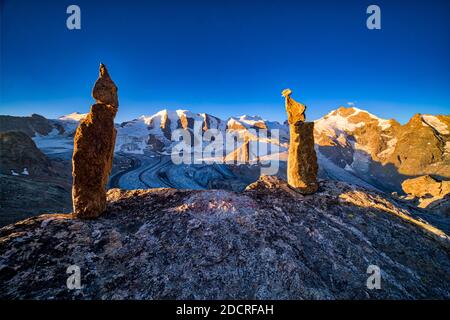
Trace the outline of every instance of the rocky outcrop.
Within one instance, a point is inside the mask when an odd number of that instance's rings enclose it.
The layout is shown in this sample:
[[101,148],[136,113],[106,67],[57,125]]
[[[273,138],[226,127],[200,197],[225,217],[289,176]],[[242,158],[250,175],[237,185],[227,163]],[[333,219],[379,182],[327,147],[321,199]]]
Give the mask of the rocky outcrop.
[[425,197],[429,196],[433,197],[438,196],[444,196],[450,192],[450,181],[440,181],[428,175],[427,175],[405,180],[402,184],[403,191],[408,194],[418,197]]
[[[264,177],[241,193],[218,190],[201,191],[166,189],[137,190],[129,191],[113,189],[108,192],[108,204],[106,213],[96,220],[72,219],[70,215],[49,214],[28,219],[0,229],[0,299],[450,299],[450,255],[449,238],[444,232],[416,217],[390,197],[339,182],[323,181],[317,193],[305,196],[293,191],[287,183],[274,177]],[[72,265],[80,266],[82,288],[78,290],[67,290],[67,268]],[[381,270],[381,290],[371,290],[366,287],[369,265],[377,265]]]
[[431,204],[436,201],[444,198],[448,194],[450,193],[450,181],[441,181],[436,179],[429,175],[426,175],[415,178],[405,180],[402,184],[403,191],[410,196],[419,199],[419,207],[426,208]]
[[34,216],[42,214],[44,212],[53,212],[68,213],[72,212],[71,189],[70,180],[66,178],[53,176],[39,177],[33,176],[29,177],[24,175],[16,176],[0,174],[0,227]]
[[39,135],[47,135],[55,128],[51,121],[42,116],[37,114],[33,114],[33,115],[25,117],[10,116],[4,115],[0,115],[0,132],[15,131],[20,131],[26,134],[30,137],[33,137]]
[[317,158],[314,146],[314,122],[305,122],[305,106],[297,102],[290,97],[291,89],[285,89],[282,93],[285,98],[286,111],[288,115],[288,120],[290,131],[290,137],[288,161],[287,175],[289,184],[298,191],[305,194],[310,194],[316,192],[318,187],[317,178],[318,169]]
[[77,128],[74,140],[73,165],[73,185],[72,190],[73,212],[74,216],[80,218],[95,218],[102,214],[106,206],[106,193],[105,188],[107,184],[112,167],[116,134],[116,130],[114,127],[114,118],[118,109],[118,105],[117,88],[111,79],[105,66],[102,64],[100,68],[99,78],[95,84],[92,94],[97,103],[92,106],[90,112]]
[[388,161],[394,164],[398,169],[399,173],[405,175],[432,174],[450,178],[450,116],[433,116],[417,114],[412,117],[408,123],[401,127],[397,136],[398,141],[393,152]]
[[324,156],[338,166],[373,185],[381,190],[391,192],[402,192],[401,183],[412,176],[423,175],[434,175],[450,180],[450,115],[436,115],[416,114],[404,126],[392,119],[382,119],[368,112],[354,107],[348,108],[340,107],[315,122],[315,137],[318,151]]
[[93,98],[95,99],[97,104],[101,104],[108,105],[116,109],[116,112],[119,105],[118,100],[117,88],[110,76],[105,66],[101,63],[99,73],[99,77],[94,85],[92,93]]
[[62,160],[49,158],[38,149],[32,139],[23,131],[0,132],[0,227],[43,212],[71,212],[70,182],[70,164]]
[[7,175],[26,176],[48,175],[50,176],[55,174],[52,170],[50,161],[47,158],[36,146],[32,139],[25,133],[21,131],[0,132],[0,172]]

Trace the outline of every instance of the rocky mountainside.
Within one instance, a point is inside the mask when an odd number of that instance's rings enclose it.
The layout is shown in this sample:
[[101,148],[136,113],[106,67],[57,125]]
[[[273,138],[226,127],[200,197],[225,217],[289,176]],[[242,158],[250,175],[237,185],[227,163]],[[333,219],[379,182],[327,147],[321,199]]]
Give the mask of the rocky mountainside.
[[0,132],[0,173],[17,176],[20,175],[51,175],[55,174],[52,170],[50,162],[47,158],[36,146],[32,139],[26,134],[20,131]]
[[71,212],[70,184],[70,169],[65,162],[50,159],[38,149],[32,139],[26,133],[19,131],[0,132],[0,226],[17,221],[42,212]]
[[49,135],[56,126],[51,121],[40,115],[34,114],[29,117],[20,117],[4,115],[0,115],[0,128],[1,132],[12,131],[20,131],[26,133],[28,136],[33,137],[37,135]]
[[444,179],[450,179],[450,116],[436,116],[415,114],[406,125],[400,125],[397,121],[381,119],[365,111],[354,108],[345,108],[341,107],[316,121],[316,142],[319,152],[338,166],[382,190],[389,191],[402,191],[401,184],[405,179],[421,175],[431,174]]
[[[388,192],[402,192],[401,184],[404,180],[423,175],[432,175],[439,179],[450,180],[450,116],[446,115],[433,116],[417,114],[405,125],[401,125],[395,120],[382,119],[368,112],[354,107],[349,108],[341,107],[315,121],[315,138],[320,174],[324,178],[346,181],[364,187],[369,187]],[[286,162],[289,133],[289,127],[285,124],[265,120],[257,116],[231,117],[225,121],[208,114],[196,114],[186,110],[163,110],[153,115],[142,117],[116,125],[117,135],[115,151],[130,155],[144,155],[150,152],[168,155],[176,142],[170,141],[173,131],[181,128],[189,130],[193,138],[192,144],[196,144],[194,133],[201,133],[208,129],[215,129],[221,132],[227,130],[241,138],[235,150],[223,155],[223,160],[253,160],[252,142],[266,143],[269,151],[274,144],[278,149],[280,160]],[[34,132],[33,139],[39,148],[47,154],[71,154],[73,147],[73,134],[80,120],[84,118],[85,114],[73,113],[55,120],[47,120],[47,125],[52,126]],[[254,134],[266,129],[279,129],[279,139],[260,137]],[[16,119],[10,123],[21,122],[17,129],[28,133],[27,118],[21,117],[6,117]]]
[[[70,215],[54,214],[34,217],[0,229],[0,299],[280,299],[450,299],[450,239],[442,230],[425,222],[422,216],[413,212],[393,198],[335,181],[322,181],[317,194],[304,196],[292,191],[285,182],[274,177],[263,177],[241,193],[218,190],[196,191],[169,189],[159,189],[127,191],[116,189],[109,190],[107,212],[97,220],[75,220]],[[67,267],[77,264],[81,273],[81,290],[70,290],[66,287]],[[381,289],[370,290],[366,285],[369,265],[377,265],[381,271]]]

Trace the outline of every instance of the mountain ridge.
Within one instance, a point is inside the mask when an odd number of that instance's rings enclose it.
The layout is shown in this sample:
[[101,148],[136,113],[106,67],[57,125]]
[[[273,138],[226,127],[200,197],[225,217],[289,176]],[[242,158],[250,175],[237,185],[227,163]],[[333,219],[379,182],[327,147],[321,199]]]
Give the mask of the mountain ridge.
[[[354,107],[339,107],[315,121],[315,144],[324,177],[353,177],[365,181],[358,184],[362,186],[366,183],[386,192],[402,192],[401,184],[404,180],[423,175],[433,175],[439,179],[450,179],[450,115],[438,115],[416,114],[404,125],[393,119],[383,119],[367,111]],[[141,117],[115,125],[118,131],[115,152],[133,155],[144,155],[150,152],[170,156],[172,147],[177,143],[170,139],[175,129],[187,129],[194,138],[192,144],[198,143],[195,134],[202,134],[205,130],[216,129],[223,133],[227,131],[237,135],[241,140],[231,152],[223,155],[223,160],[238,160],[249,163],[254,152],[242,152],[249,148],[243,145],[248,142],[266,142],[269,151],[272,145],[279,149],[277,156],[282,161],[286,160],[289,137],[289,129],[286,123],[265,120],[261,117],[245,115],[224,120],[206,113],[195,113],[184,109],[172,110],[164,109],[152,115]],[[46,128],[46,132],[37,132],[33,138],[38,147],[46,153],[71,152],[73,132],[84,115],[80,113],[73,113],[56,119],[47,120],[50,127]],[[266,129],[279,129],[279,139],[265,139],[254,134]],[[325,161],[330,161],[331,167]]]

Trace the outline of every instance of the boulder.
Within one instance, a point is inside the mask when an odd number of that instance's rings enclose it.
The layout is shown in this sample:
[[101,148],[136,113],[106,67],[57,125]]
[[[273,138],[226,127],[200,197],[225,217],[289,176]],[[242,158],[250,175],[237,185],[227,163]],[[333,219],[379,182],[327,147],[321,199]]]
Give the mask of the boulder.
[[450,192],[450,181],[440,181],[436,179],[429,175],[425,175],[419,177],[405,180],[402,184],[402,188],[405,193],[412,195],[416,197],[429,197],[444,196]]

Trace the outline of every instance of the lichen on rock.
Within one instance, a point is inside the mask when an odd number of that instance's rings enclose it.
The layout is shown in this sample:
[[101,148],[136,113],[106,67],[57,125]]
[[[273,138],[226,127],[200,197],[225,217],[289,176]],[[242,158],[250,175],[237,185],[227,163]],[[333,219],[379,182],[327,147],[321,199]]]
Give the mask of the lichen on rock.
[[[276,177],[264,176],[241,193],[222,190],[180,190],[172,189],[126,190],[112,189],[107,192],[108,203],[104,215],[95,220],[70,219],[70,216],[54,214],[34,217],[0,229],[0,299],[361,299],[450,299],[450,283],[447,278],[450,271],[449,238],[444,232],[425,223],[411,214],[394,199],[382,194],[335,181],[322,181],[316,194],[304,195],[293,191],[286,182]],[[382,270],[381,290],[369,290],[366,285],[368,265],[378,265]],[[67,267],[74,264],[80,267],[82,290],[67,290]]]

